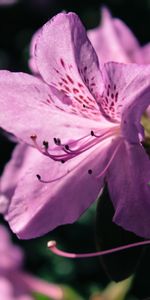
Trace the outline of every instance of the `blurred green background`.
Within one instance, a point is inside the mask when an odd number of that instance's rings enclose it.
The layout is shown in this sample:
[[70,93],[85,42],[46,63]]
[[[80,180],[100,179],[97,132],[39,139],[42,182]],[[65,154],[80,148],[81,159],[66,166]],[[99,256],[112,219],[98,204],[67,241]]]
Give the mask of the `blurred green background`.
[[[22,71],[29,72],[28,65],[29,49],[29,45],[32,34],[50,18],[57,13],[63,10],[70,11],[74,11],[79,15],[87,29],[96,27],[100,19],[100,6],[105,5],[109,8],[113,15],[122,19],[132,30],[142,45],[150,41],[150,0],[104,0],[103,2],[94,0],[90,1],[67,0],[39,1],[21,0],[13,5],[0,7],[0,69],[8,69],[12,71]],[[124,298],[123,293],[115,298],[111,297],[113,293],[111,289],[109,295],[100,296],[100,294],[110,282],[102,268],[98,258],[71,260],[55,256],[56,255],[50,253],[46,246],[48,240],[55,239],[63,250],[77,252],[87,252],[96,251],[95,240],[95,203],[82,217],[79,221],[72,225],[63,226],[42,238],[29,241],[19,241],[14,235],[13,238],[16,243],[19,243],[24,250],[26,255],[25,267],[32,273],[42,278],[68,287],[77,291],[78,295],[69,290],[66,299],[79,299],[79,295],[84,299],[99,300],[97,299],[112,300],[120,300]],[[132,287],[125,298],[130,300],[143,299],[150,296],[150,256],[148,248],[139,265],[133,280]],[[10,156],[14,146],[1,132],[0,139],[1,154],[0,157],[0,171],[2,172],[3,168]],[[36,294],[36,299],[41,300],[47,299]],[[2,218],[0,222],[4,222]]]

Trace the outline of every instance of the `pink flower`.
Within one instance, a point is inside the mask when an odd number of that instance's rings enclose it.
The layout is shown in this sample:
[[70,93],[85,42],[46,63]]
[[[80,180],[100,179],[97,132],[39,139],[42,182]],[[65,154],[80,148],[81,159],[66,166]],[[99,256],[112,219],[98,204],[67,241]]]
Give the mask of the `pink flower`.
[[143,58],[144,61],[142,62],[149,64],[150,62],[150,43],[146,44],[145,46],[141,47],[141,50]]
[[32,275],[25,273],[22,269],[23,258],[23,254],[20,248],[12,244],[10,237],[8,232],[4,226],[0,225],[0,258],[1,256],[0,265],[0,294],[1,300],[33,300],[33,297],[31,295],[32,292],[38,292],[49,297],[55,300],[59,300],[63,299],[63,292],[61,288],[54,284],[50,284],[32,276]]
[[36,64],[35,58],[34,57],[35,49],[38,38],[40,34],[40,29],[36,31],[32,38],[30,45],[30,55],[29,64],[28,62],[29,67],[33,74],[34,74],[38,76],[40,75],[38,69],[38,68]]
[[107,8],[103,7],[102,12],[102,20],[100,24],[97,28],[88,31],[88,36],[94,47],[101,62],[113,61],[127,63],[135,62],[144,64],[150,62],[150,44],[144,45],[146,46],[141,47],[138,41],[132,32],[127,26],[124,22],[117,18],[113,18]]
[[45,24],[40,31],[37,39],[33,58],[39,73],[39,78],[22,73],[0,72],[0,126],[17,137],[20,142],[16,148],[12,158],[6,167],[1,180],[1,200],[3,212],[13,231],[21,238],[30,238],[42,235],[59,225],[74,222],[100,194],[106,181],[115,210],[113,221],[124,228],[144,237],[150,237],[149,199],[150,195],[150,188],[148,184],[150,176],[150,162],[141,142],[144,137],[143,129],[140,123],[141,116],[150,102],[150,65],[144,65],[112,63],[103,64],[100,68],[97,56],[87,36],[84,28],[76,14],[72,13],[67,14],[61,13]]

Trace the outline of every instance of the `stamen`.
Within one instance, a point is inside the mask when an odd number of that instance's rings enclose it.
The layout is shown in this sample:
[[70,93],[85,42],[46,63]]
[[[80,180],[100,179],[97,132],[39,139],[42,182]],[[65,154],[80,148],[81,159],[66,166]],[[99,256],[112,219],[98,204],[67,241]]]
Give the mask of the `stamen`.
[[70,142],[67,144],[61,144],[62,147],[63,145],[66,149],[66,145],[68,145],[67,148],[68,146],[70,151],[70,147],[75,145],[83,140],[84,140],[89,137],[89,134],[86,135],[76,140],[74,140]]
[[90,175],[92,174],[92,170],[90,168],[88,171],[89,176]]
[[30,136],[30,137],[33,142],[34,146],[41,152],[42,152],[40,147],[39,146],[37,142],[37,135],[35,134],[33,135]]
[[95,131],[91,130],[91,136],[94,136],[94,132]]
[[47,150],[49,147],[48,141],[43,141],[43,145]]
[[70,159],[70,156],[68,159],[68,155],[66,154],[59,154],[61,155],[57,154],[53,154],[49,153],[48,149],[46,147],[44,152],[41,153],[43,154],[54,160],[54,161],[63,162],[63,163],[69,159]]
[[[91,136],[93,136],[97,138],[100,138],[106,135],[107,138],[107,134],[110,133],[110,128],[109,130],[105,131],[107,130],[103,131],[105,132],[99,135],[95,134],[95,133],[92,129],[91,132]],[[111,134],[112,136],[112,133]]]
[[121,146],[122,142],[121,141],[115,149],[112,155],[110,160],[108,162],[106,166],[100,174],[96,176],[96,178],[100,178],[103,174],[104,176],[105,171],[106,172],[114,158],[117,153],[120,146]]
[[69,145],[67,144],[64,146],[66,150],[69,150]]
[[41,176],[38,174],[36,174],[36,178],[37,177],[40,182],[41,180]]
[[36,140],[37,136],[34,134],[29,137],[33,140]]
[[[68,144],[62,144],[60,139],[54,138],[54,141],[56,145],[60,147],[60,150],[64,151],[66,153],[60,154],[52,154],[49,152],[47,147],[45,147],[45,151],[44,153],[42,152],[44,154],[57,161],[65,162],[66,161],[82,153],[86,150],[88,150],[92,145],[93,147],[93,141],[90,140],[92,139],[88,139],[85,144],[82,145],[76,149],[70,149],[70,146],[74,146],[74,144],[76,144],[86,138],[89,137],[89,134],[75,141],[73,141]],[[94,146],[95,144],[97,142],[94,142]],[[56,149],[51,149],[52,151]]]
[[59,177],[55,178],[51,180],[43,180],[39,174],[36,175],[36,176],[41,183],[52,183],[57,181],[63,178],[67,175],[68,175],[70,171],[68,170],[66,173]]
[[59,138],[55,138],[54,136],[54,142],[56,145],[60,145],[61,144],[61,140]]
[[[73,158],[91,148],[103,140],[108,138],[114,134],[116,134],[118,130],[118,127],[116,127],[112,129],[103,128],[102,130],[96,129],[101,132],[98,136],[92,129],[89,135],[89,133],[86,135],[76,140],[72,141],[67,144],[65,144],[61,143],[61,139],[59,138],[54,137],[53,139],[55,144],[58,148],[55,147],[49,148],[49,144],[48,141],[43,140],[43,146],[41,147],[37,142],[37,135],[33,135],[29,138],[31,138],[33,142],[35,147],[43,154],[47,156],[55,161],[58,161],[63,163]],[[92,136],[93,138],[90,137]]]
[[[64,150],[67,154],[71,154],[73,155],[72,157],[76,156],[82,153],[98,143],[99,142],[111,136],[112,136],[113,133],[111,129],[107,130],[106,129],[102,131],[103,133],[99,135],[96,135],[94,131],[92,129],[90,133],[93,137],[95,137],[100,140],[99,141],[94,139],[95,140],[88,139],[87,142],[76,149],[74,150],[70,149],[71,144],[75,143],[73,142],[71,143],[67,145],[67,146],[62,144]],[[116,128],[114,128],[114,132],[116,132]],[[65,149],[69,148],[68,149],[68,150]]]
[[65,252],[61,250],[56,247],[57,246],[56,241],[49,241],[47,245],[50,251],[59,256],[60,256],[68,258],[87,258],[99,256],[106,255],[121,251],[137,247],[141,246],[148,245],[150,244],[150,240],[146,240],[146,241],[139,242],[125,245],[114,248],[107,250],[90,253],[84,253],[80,254],[72,253]]

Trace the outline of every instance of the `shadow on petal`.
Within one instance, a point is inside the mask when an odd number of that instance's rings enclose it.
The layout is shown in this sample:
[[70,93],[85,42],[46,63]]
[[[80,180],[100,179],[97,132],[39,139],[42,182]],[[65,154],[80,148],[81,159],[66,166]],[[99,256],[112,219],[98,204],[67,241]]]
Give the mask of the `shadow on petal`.
[[[112,204],[110,198],[107,187],[106,186],[103,192],[98,201],[96,219],[96,240],[97,246],[99,250],[105,250],[132,243],[139,242],[145,240],[130,232],[125,230],[119,226],[112,222],[112,220],[114,213],[114,209]],[[133,273],[134,273],[137,267],[141,257],[144,252],[144,246],[137,248],[132,248],[116,253],[105,256],[100,256],[100,261],[104,268],[108,276],[113,280],[117,282],[122,280],[128,277]]]

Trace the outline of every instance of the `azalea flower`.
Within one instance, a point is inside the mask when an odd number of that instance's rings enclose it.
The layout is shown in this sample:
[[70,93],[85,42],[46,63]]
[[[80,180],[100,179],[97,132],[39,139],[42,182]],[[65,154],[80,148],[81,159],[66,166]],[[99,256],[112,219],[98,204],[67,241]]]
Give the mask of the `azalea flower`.
[[29,62],[28,63],[29,67],[33,74],[38,75],[36,76],[40,76],[36,63],[34,56],[36,45],[38,38],[40,34],[40,29],[38,29],[34,34],[31,40],[29,52],[30,54]]
[[143,64],[150,63],[150,43],[144,46],[140,45],[137,39],[132,32],[123,21],[117,18],[112,18],[111,14],[107,8],[103,6],[102,10],[101,19],[100,25],[96,28],[88,31],[88,36],[94,47],[101,62],[114,61],[126,63],[139,63]]
[[36,43],[33,59],[40,75],[38,77],[22,73],[14,73],[6,71],[0,71],[0,126],[5,130],[15,135],[19,141],[11,160],[5,168],[1,181],[1,190],[0,207],[12,230],[21,238],[32,238],[42,235],[60,225],[74,222],[91,204],[101,193],[106,181],[115,210],[113,221],[126,229],[146,238],[150,237],[149,199],[150,195],[150,188],[148,184],[150,176],[150,161],[142,145],[144,137],[144,131],[140,122],[141,116],[150,102],[150,65],[123,64],[112,62],[99,66],[98,58],[77,15],[73,13],[61,13],[45,24],[39,33]]
[[147,44],[141,48],[141,50],[143,57],[144,63],[145,63],[149,64],[150,62],[150,43]]
[[25,273],[22,269],[23,260],[24,258],[23,253],[19,247],[12,244],[11,239],[10,241],[10,236],[7,230],[4,226],[0,225],[0,258],[1,256],[0,265],[0,290],[1,300],[33,300],[31,293],[36,291],[53,299],[59,300],[63,298],[63,293],[62,289],[58,286],[54,284],[50,284],[32,276],[31,274]]

